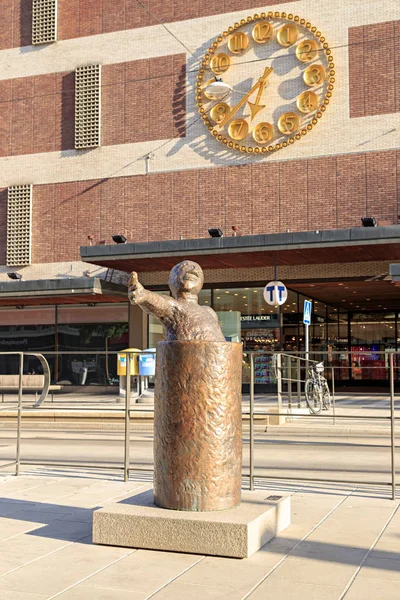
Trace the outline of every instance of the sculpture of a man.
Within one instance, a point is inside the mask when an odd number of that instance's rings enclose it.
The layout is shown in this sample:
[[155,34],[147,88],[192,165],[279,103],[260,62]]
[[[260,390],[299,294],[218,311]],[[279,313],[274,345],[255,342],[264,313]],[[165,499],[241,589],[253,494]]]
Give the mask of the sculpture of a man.
[[169,286],[173,297],[156,294],[146,289],[139,283],[137,273],[133,272],[130,279],[128,296],[131,303],[137,305],[146,312],[157,317],[163,324],[165,339],[169,341],[188,341],[197,340],[219,342],[225,342],[225,338],[219,325],[217,315],[211,307],[198,305],[198,295],[204,283],[204,276],[200,265],[192,261],[186,260],[176,265],[170,272],[169,281]]

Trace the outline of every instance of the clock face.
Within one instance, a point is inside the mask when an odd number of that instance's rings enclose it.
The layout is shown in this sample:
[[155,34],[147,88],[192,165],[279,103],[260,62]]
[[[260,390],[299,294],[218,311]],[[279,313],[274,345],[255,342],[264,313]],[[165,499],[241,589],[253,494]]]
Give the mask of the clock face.
[[316,126],[326,110],[331,98],[335,80],[334,64],[331,51],[325,37],[314,25],[302,18],[282,12],[269,12],[250,16],[234,24],[216,38],[204,56],[197,78],[196,96],[198,109],[206,126],[215,138],[230,149],[249,153],[264,154],[285,148],[299,140]]

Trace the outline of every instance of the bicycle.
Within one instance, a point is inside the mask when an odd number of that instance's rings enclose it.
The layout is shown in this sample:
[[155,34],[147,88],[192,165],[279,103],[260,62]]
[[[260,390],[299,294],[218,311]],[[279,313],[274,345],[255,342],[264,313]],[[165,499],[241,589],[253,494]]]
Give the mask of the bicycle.
[[312,366],[308,370],[308,378],[305,383],[305,397],[310,413],[319,414],[323,410],[328,410],[331,404],[329,387],[326,379],[322,374],[324,370],[324,366],[323,361]]

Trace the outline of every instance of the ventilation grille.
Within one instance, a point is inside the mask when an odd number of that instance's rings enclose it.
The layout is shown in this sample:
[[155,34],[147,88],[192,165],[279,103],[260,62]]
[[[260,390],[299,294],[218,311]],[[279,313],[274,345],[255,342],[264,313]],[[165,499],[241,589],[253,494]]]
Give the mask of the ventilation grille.
[[7,220],[7,266],[23,266],[31,264],[31,248],[32,226],[32,185],[18,185],[8,187]]
[[88,65],[76,69],[75,76],[75,149],[91,148],[100,146],[101,120],[101,65]]
[[33,0],[32,31],[32,44],[36,45],[54,42],[57,40],[57,0]]

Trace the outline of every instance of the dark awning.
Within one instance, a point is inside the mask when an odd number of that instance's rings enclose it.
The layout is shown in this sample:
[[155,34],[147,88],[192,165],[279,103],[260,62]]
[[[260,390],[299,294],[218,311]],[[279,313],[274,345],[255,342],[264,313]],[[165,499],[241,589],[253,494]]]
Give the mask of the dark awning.
[[81,277],[77,278],[61,279],[4,281],[0,282],[0,305],[25,305],[81,303],[116,302],[127,301],[127,291],[125,286],[105,281],[98,278]]
[[179,260],[188,259],[195,260],[205,269],[272,266],[276,255],[277,265],[322,264],[355,262],[400,260],[400,225],[382,227],[341,229],[246,236],[151,242],[104,245],[81,247],[81,257],[83,261],[127,272],[134,270],[142,272],[170,270]]

